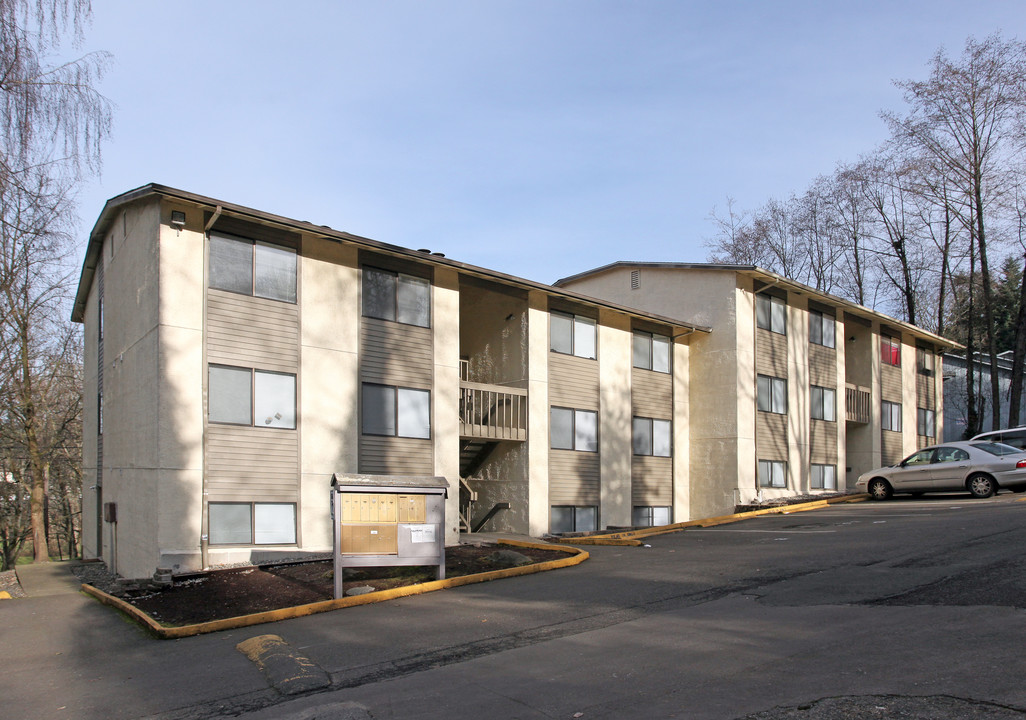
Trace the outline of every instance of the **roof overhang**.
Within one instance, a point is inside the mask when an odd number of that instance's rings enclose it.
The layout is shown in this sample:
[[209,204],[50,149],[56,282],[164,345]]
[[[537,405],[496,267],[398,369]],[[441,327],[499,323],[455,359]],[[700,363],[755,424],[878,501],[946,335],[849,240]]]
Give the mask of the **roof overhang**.
[[600,267],[557,280],[553,286],[561,287],[576,280],[595,276],[620,269],[700,270],[730,272],[761,281],[769,285],[779,287],[796,294],[805,295],[819,302],[843,309],[845,313],[886,324],[934,345],[940,351],[965,348],[960,344],[907,322],[902,321],[859,304],[816,289],[754,265],[701,263],[644,262],[618,261]]
[[147,199],[157,197],[195,205],[230,216],[350,244],[379,253],[413,260],[431,265],[452,268],[464,274],[522,290],[533,290],[581,304],[610,310],[626,315],[668,326],[675,330],[674,337],[679,337],[696,332],[709,333],[711,328],[605,301],[572,291],[449,259],[438,255],[381,242],[324,226],[296,220],[157,184],[151,183],[117,196],[107,201],[90,234],[72,313],[72,321],[83,322],[85,307],[106,233],[120,210],[129,205]]

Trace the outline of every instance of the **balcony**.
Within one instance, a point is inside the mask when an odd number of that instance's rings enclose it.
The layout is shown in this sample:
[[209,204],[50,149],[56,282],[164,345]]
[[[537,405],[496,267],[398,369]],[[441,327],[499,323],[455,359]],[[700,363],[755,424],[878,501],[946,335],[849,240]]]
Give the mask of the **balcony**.
[[845,390],[846,408],[846,420],[850,422],[866,424],[870,423],[871,417],[871,392],[869,388],[858,386],[851,384],[846,384]]
[[527,391],[519,388],[471,382],[461,379],[459,413],[461,437],[494,440],[527,441]]

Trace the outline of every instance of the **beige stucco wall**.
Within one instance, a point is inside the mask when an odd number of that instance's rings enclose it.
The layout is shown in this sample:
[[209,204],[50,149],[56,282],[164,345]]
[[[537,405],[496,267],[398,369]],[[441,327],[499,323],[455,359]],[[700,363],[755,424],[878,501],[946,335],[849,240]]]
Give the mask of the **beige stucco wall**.
[[539,291],[530,291],[528,299],[528,430],[529,528],[530,534],[537,537],[546,534],[549,529],[549,414],[548,381],[549,333],[548,297]]
[[449,484],[446,512],[445,545],[453,545],[459,542],[459,360],[460,320],[459,281],[457,271],[447,268],[436,268],[434,278],[432,315],[434,359],[434,378],[432,392],[432,436],[434,444],[434,475],[445,477]]
[[690,374],[689,365],[690,349],[687,338],[681,338],[673,343],[673,515],[673,522],[682,522],[692,519],[690,491],[690,445],[689,438],[690,416]]
[[630,525],[632,512],[631,493],[632,430],[632,412],[630,379],[632,375],[632,335],[630,317],[602,309],[600,313],[598,329],[599,391],[600,398],[599,419],[600,497],[599,519],[600,527]]
[[99,557],[97,522],[97,411],[97,363],[98,341],[97,329],[98,315],[98,279],[94,276],[84,313],[83,362],[82,479],[82,513],[81,518],[83,558],[90,559]]
[[915,339],[907,335],[903,335],[901,351],[902,375],[902,457],[916,451],[918,445],[917,426],[917,387],[916,380],[917,374],[915,361],[916,357]]
[[[158,507],[159,463],[158,440],[160,425],[157,410],[160,393],[158,353],[158,243],[159,201],[153,200],[128,207],[116,218],[105,240],[101,262],[105,262],[104,335],[104,413],[103,502],[117,502],[117,526],[104,523],[101,554],[107,564],[129,578],[151,575],[158,559]],[[95,435],[83,439],[95,447]]]
[[356,399],[358,395],[359,282],[358,259],[355,248],[316,238],[304,237],[301,264],[301,341],[299,385],[301,448],[300,527],[303,550],[312,552],[331,551],[333,538],[330,516],[331,477],[334,472],[356,472],[359,434]]
[[[159,511],[156,525],[159,558],[150,559],[150,567],[138,569],[151,575],[157,565],[179,570],[201,567],[200,540],[202,523],[203,433],[204,422],[202,389],[204,385],[203,326],[205,291],[203,213],[194,207],[166,202],[162,204],[159,232],[159,308],[158,403],[155,411],[158,421],[158,457]],[[185,210],[187,225],[180,230],[170,226],[171,210]]]

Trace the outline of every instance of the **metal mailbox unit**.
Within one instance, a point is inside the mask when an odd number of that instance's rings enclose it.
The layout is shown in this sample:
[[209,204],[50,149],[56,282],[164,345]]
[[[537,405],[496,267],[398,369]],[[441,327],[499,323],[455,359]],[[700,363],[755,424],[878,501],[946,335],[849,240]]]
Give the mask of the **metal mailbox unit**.
[[334,595],[336,599],[343,597],[343,572],[346,567],[369,567],[437,565],[439,579],[445,578],[445,500],[449,484],[444,477],[363,475],[335,473],[332,478],[332,519],[334,542]]

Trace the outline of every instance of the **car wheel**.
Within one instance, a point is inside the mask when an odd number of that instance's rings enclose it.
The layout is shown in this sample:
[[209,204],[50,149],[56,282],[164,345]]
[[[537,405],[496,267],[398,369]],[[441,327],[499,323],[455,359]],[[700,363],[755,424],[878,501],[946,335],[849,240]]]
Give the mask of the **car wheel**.
[[973,497],[981,499],[991,497],[995,492],[995,482],[990,476],[983,474],[974,474],[967,479],[967,488]]
[[882,479],[878,478],[869,482],[867,489],[873,500],[880,501],[886,500],[890,498],[892,494],[892,489],[888,482]]

